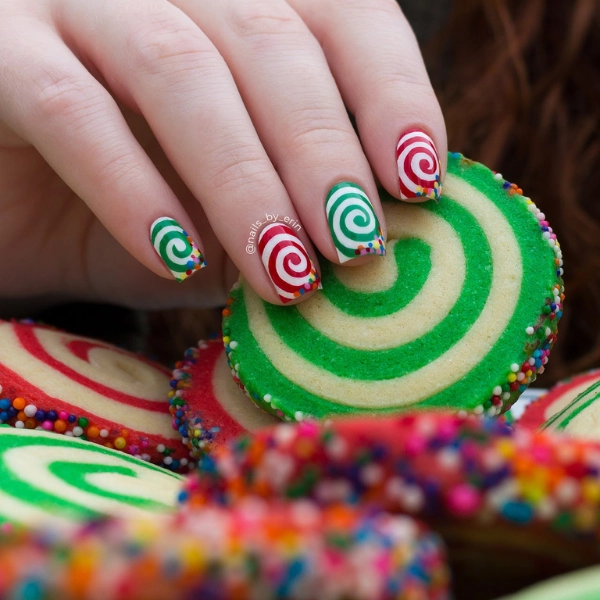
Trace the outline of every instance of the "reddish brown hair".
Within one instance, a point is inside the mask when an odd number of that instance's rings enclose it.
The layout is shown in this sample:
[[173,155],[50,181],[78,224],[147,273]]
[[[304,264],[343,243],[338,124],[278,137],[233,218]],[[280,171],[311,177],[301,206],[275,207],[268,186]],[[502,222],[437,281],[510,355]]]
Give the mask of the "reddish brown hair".
[[566,309],[560,329],[560,338],[551,360],[551,367],[541,383],[546,385],[569,374],[600,365],[600,173],[600,2],[593,0],[454,0],[453,13],[444,29],[426,49],[426,61],[446,118],[450,148],[482,162],[518,184],[544,211],[557,234],[565,255]]

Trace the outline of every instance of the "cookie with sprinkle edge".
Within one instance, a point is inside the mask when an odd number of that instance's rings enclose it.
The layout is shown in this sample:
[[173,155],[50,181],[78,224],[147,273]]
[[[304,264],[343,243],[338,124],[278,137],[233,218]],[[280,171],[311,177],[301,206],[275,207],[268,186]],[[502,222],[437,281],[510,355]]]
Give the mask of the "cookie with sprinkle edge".
[[[377,257],[365,265],[348,269],[320,259],[323,289],[314,293],[308,300],[293,306],[274,306],[263,301],[243,279],[233,287],[223,314],[223,340],[231,369],[249,395],[261,408],[289,421],[361,413],[392,413],[418,408],[448,409],[497,415],[507,410],[544,369],[556,337],[564,300],[562,251],[553,231],[544,215],[519,187],[482,165],[451,152],[440,203],[408,204],[388,199],[384,204],[388,235],[386,257]],[[345,215],[347,228],[358,227],[351,212]],[[294,257],[281,255],[284,265]]]

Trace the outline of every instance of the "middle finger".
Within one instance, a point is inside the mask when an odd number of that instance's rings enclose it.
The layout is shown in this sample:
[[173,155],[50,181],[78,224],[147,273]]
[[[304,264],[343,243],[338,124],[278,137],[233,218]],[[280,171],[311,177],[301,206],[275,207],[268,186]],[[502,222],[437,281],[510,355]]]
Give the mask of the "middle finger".
[[226,60],[263,145],[276,168],[312,241],[329,260],[342,263],[363,255],[384,255],[385,249],[382,213],[373,176],[359,140],[353,129],[343,102],[319,44],[294,10],[284,0],[172,0],[202,28]]

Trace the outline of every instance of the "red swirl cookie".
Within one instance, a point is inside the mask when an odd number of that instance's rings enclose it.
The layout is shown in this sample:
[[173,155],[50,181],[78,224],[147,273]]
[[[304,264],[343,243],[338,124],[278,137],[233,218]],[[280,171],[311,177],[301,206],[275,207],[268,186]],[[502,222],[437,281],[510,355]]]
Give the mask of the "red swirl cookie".
[[174,470],[187,467],[189,454],[170,425],[167,396],[169,389],[169,371],[158,364],[100,341],[73,335],[56,329],[27,322],[0,322],[0,422],[19,428],[38,429],[74,436],[114,448]]
[[174,429],[178,431],[194,457],[228,441],[245,432],[252,432],[264,427],[278,423],[278,419],[258,408],[243,392],[239,380],[228,366],[225,351],[221,340],[199,341],[197,347],[190,348],[186,351],[184,359],[175,365],[169,396]]
[[376,505],[390,512],[407,513],[423,519],[446,539],[457,583],[456,598],[494,598],[545,577],[600,561],[600,444],[522,428],[513,430],[502,422],[435,412],[423,412],[394,418],[361,418],[333,421],[328,425],[309,422],[293,425],[284,423],[250,437],[243,437],[202,458],[199,475],[187,481],[186,502],[195,505],[216,500],[231,504],[248,495],[313,498],[323,505],[340,502]]
[[532,428],[537,428],[541,426],[554,416],[564,409],[582,393],[594,384],[600,381],[600,369],[596,369],[564,380],[558,383],[546,393],[530,404],[525,410],[518,424]]

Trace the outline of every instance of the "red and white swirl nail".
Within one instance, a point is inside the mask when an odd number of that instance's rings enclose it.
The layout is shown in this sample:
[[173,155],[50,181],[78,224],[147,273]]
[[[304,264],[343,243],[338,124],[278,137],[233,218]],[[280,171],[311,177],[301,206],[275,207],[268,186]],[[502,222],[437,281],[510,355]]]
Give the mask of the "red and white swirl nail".
[[300,296],[321,288],[320,278],[306,249],[292,228],[282,223],[272,223],[265,227],[260,234],[258,242],[258,249],[264,266],[282,302],[287,303]]
[[439,156],[432,138],[419,129],[413,129],[406,132],[401,136],[396,149],[396,156],[398,168],[401,195],[401,199],[411,199],[421,197],[439,201],[442,191]]

